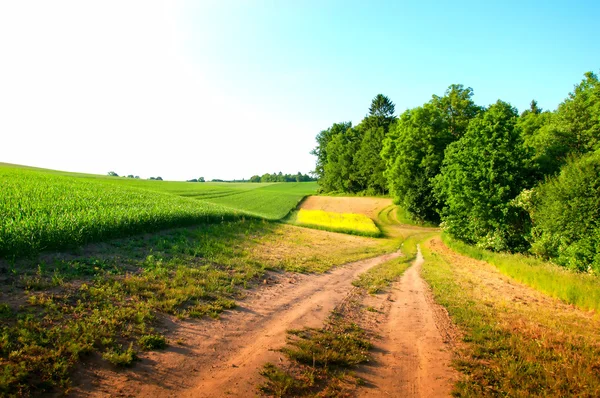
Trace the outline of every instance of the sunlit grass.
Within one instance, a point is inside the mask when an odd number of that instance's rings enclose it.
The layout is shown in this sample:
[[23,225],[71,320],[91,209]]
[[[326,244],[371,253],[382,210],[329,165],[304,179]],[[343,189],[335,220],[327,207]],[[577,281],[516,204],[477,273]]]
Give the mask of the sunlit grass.
[[297,212],[295,223],[299,225],[304,226],[324,229],[337,232],[341,232],[360,235],[376,237],[381,236],[381,232],[372,220],[366,216],[361,214],[343,213],[336,213],[319,210],[309,210],[301,209]]
[[461,254],[490,263],[496,267],[503,273],[544,293],[557,298],[586,310],[592,309],[596,311],[600,310],[600,278],[595,275],[578,273],[534,257],[519,254],[497,253],[477,248],[458,241],[444,234],[442,238],[449,247]]
[[442,242],[433,240],[421,246],[425,261],[421,274],[431,287],[436,301],[447,309],[453,321],[461,330],[463,342],[456,346],[456,359],[453,365],[464,374],[455,386],[453,396],[478,397],[561,397],[572,396],[591,397],[600,395],[600,340],[598,336],[598,319],[591,314],[563,304],[558,301],[526,287],[515,286],[486,263],[456,254],[444,248]]

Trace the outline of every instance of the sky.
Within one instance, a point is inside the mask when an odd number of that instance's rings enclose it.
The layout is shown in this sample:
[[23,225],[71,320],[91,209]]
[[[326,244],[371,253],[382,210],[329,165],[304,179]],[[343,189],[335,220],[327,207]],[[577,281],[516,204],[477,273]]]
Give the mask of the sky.
[[556,109],[587,71],[600,72],[600,1],[353,1],[298,1],[74,0],[0,1],[0,162],[99,174],[115,171],[121,175],[158,176],[175,181],[196,178],[241,179],[268,172],[307,173],[314,168],[315,157],[308,153],[315,145],[315,135],[335,122],[351,121],[356,125],[366,114],[372,98],[381,92],[396,104],[397,114],[427,102],[433,94],[442,95],[450,84],[458,83],[473,88],[476,104],[488,105],[502,99],[523,111],[534,98],[543,109]]

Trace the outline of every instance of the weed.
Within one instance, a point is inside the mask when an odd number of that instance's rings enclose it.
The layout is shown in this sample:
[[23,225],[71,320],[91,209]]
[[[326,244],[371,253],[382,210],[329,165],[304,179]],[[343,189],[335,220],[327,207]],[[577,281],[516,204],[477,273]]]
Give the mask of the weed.
[[133,348],[132,344],[125,350],[121,348],[114,348],[110,349],[103,353],[102,357],[114,365],[120,367],[127,367],[132,366],[134,362],[138,360],[138,358]]
[[139,347],[145,350],[150,350],[163,349],[167,347],[167,341],[165,337],[159,334],[149,334],[145,335],[142,335],[138,340]]

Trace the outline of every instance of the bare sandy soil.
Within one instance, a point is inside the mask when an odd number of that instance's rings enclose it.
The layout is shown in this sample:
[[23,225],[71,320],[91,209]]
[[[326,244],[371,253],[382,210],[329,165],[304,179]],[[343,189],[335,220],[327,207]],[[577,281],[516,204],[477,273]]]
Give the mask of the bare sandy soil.
[[306,327],[320,327],[328,315],[352,290],[352,280],[373,266],[400,256],[398,252],[352,263],[321,275],[291,275],[273,274],[270,284],[249,293],[248,297],[239,303],[239,308],[223,315],[220,321],[181,322],[173,327],[172,341],[180,341],[182,345],[174,345],[165,351],[151,353],[140,363],[133,368],[116,373],[105,368],[98,368],[96,362],[89,365],[85,377],[89,381],[74,390],[74,395],[98,397],[116,396],[159,397],[175,396],[180,397],[220,397],[224,396],[251,397],[257,395],[257,385],[263,382],[258,369],[267,362],[279,363],[281,355],[277,350],[285,345],[286,329]]
[[375,220],[379,211],[384,208],[393,204],[392,199],[386,198],[356,197],[339,197],[317,196],[308,196],[301,204],[300,208],[307,210],[320,210],[341,213],[351,213],[364,214]]
[[416,261],[394,285],[387,295],[372,296],[367,298],[364,304],[379,310],[379,328],[381,338],[375,343],[374,364],[362,368],[358,375],[366,380],[366,385],[357,392],[359,397],[443,397],[450,396],[453,385],[457,378],[456,371],[450,367],[452,357],[453,327],[444,309],[433,302],[429,288],[420,275],[421,266],[424,260],[419,251]]
[[[359,300],[359,306],[377,308],[377,311],[355,311],[355,321],[376,335],[374,361],[360,370],[358,375],[368,382],[357,392],[359,396],[416,396],[431,397],[448,396],[456,376],[450,365],[451,324],[445,312],[433,302],[428,287],[420,276],[421,256],[388,293],[372,296],[362,293],[359,299],[351,283],[357,276],[371,268],[402,255],[398,252],[348,264],[321,275],[271,273],[260,288],[252,289],[236,309],[222,314],[221,320],[180,321],[164,318],[164,331],[170,338],[170,347],[161,352],[145,353],[140,362],[130,369],[116,371],[102,361],[90,361],[76,382],[72,395],[98,397],[119,396],[152,397],[252,397],[258,395],[257,386],[264,381],[258,372],[265,363],[281,364],[286,361],[278,350],[286,344],[286,331],[293,328],[320,327],[333,310],[343,307],[346,302]],[[310,197],[302,203],[302,208],[341,212],[361,213],[376,218],[379,211],[393,203],[390,199],[369,198]]]

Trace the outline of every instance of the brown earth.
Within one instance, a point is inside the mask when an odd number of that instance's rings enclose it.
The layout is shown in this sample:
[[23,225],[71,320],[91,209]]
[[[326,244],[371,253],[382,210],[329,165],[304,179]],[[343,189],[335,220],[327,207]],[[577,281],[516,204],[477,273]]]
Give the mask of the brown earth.
[[377,214],[384,208],[393,204],[392,199],[386,198],[358,197],[339,197],[317,196],[309,196],[301,203],[300,208],[307,210],[320,210],[341,213],[351,213],[364,214],[373,219],[377,219]]
[[[278,350],[286,344],[286,331],[293,328],[321,327],[331,312],[350,300],[357,300],[356,290],[351,283],[357,276],[371,268],[401,255],[397,252],[351,263],[320,275],[308,274],[270,273],[262,287],[247,291],[247,297],[239,302],[236,309],[222,314],[219,321],[195,320],[180,321],[165,317],[163,333],[169,336],[171,346],[162,352],[143,353],[142,360],[130,369],[116,371],[102,360],[90,361],[76,380],[72,395],[97,397],[120,396],[151,397],[219,397],[223,396],[250,397],[258,395],[257,386],[265,381],[258,372],[267,361],[277,364],[287,361]],[[374,296],[360,294],[361,306],[377,308],[377,312],[363,311],[353,315],[356,322],[380,336],[375,343],[374,362],[358,372],[368,383],[357,392],[362,396],[447,396],[456,377],[449,365],[453,328],[445,312],[433,302],[428,287],[419,275],[422,259],[421,255],[388,293]],[[393,204],[390,198],[307,197],[300,208],[363,214],[376,219],[380,210]],[[432,231],[426,228],[391,225],[391,236],[408,236],[415,233],[414,228]],[[355,244],[348,242],[348,250],[356,250]]]
[[416,261],[392,287],[387,295],[370,296],[365,299],[364,305],[379,310],[374,320],[380,336],[374,345],[374,363],[361,369],[357,374],[367,382],[358,392],[359,397],[441,397],[450,396],[453,384],[457,379],[457,372],[450,367],[452,356],[452,346],[456,333],[445,310],[433,301],[429,287],[420,275],[423,258],[419,250]]
[[113,396],[159,397],[169,396],[186,397],[255,396],[262,379],[258,372],[260,367],[267,362],[277,363],[282,355],[277,350],[285,345],[287,329],[306,327],[320,327],[328,315],[352,290],[351,282],[360,274],[374,266],[400,256],[398,252],[348,264],[321,275],[293,275],[273,274],[272,283],[250,292],[247,298],[241,301],[238,308],[223,315],[220,321],[195,321],[179,322],[171,326],[172,331],[171,340],[182,344],[175,344],[163,352],[152,352],[133,368],[115,373],[94,363],[89,364],[84,379],[91,380],[74,389],[74,396],[108,397]]

